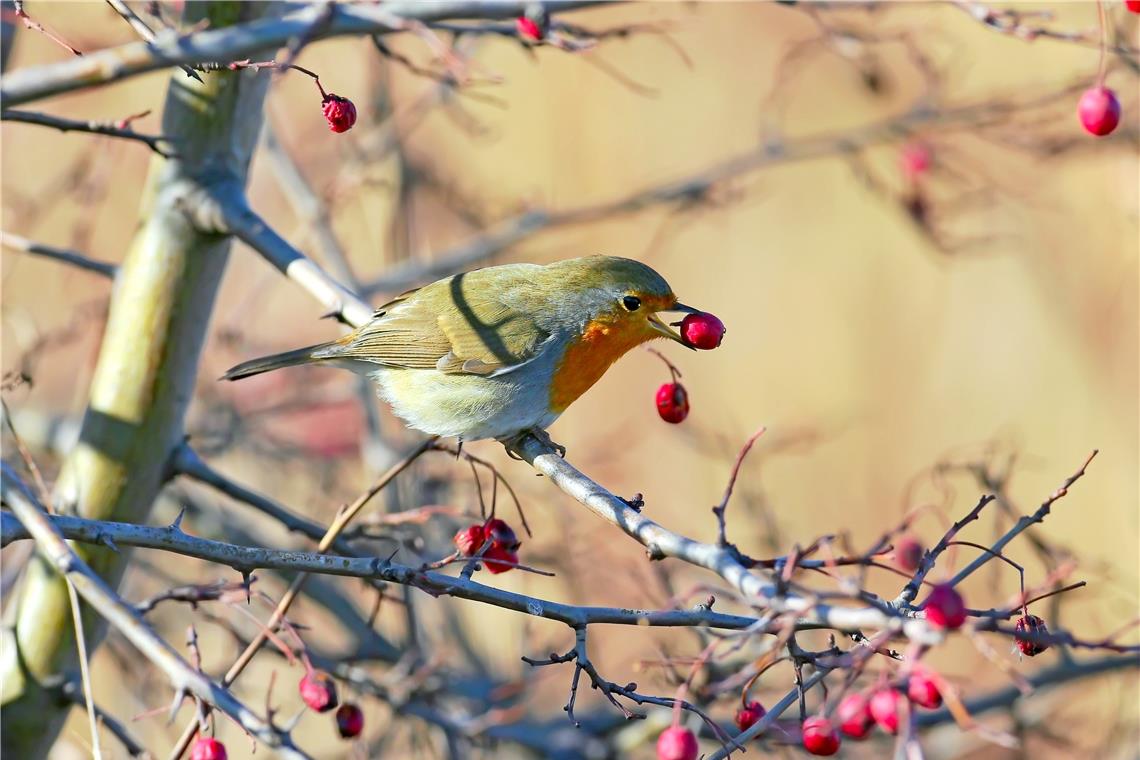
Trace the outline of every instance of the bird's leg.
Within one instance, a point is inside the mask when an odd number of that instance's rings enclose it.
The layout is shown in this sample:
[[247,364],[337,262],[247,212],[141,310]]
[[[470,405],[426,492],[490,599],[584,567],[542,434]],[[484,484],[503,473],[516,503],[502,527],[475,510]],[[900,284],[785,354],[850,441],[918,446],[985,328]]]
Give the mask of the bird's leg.
[[526,432],[532,435],[542,443],[555,450],[561,458],[565,458],[566,451],[566,447],[554,442],[548,433],[545,430],[535,427]]
[[539,428],[531,428],[523,430],[512,436],[500,439],[504,446],[509,456],[514,459],[522,460],[522,458],[517,452],[518,446],[525,437],[529,435],[534,437],[541,443],[553,449],[558,453],[560,457],[565,457],[566,447],[560,445],[554,442],[546,431]]

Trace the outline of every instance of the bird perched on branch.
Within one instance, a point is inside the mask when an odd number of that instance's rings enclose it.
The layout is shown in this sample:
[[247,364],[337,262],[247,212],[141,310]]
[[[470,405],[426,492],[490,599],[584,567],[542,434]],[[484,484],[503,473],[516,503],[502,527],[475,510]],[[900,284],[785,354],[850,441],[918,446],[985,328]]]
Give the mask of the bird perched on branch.
[[660,312],[697,312],[679,302],[667,282],[654,269],[634,260],[598,255],[542,265],[512,264],[490,267],[448,277],[402,295],[377,309],[369,322],[337,340],[245,362],[227,371],[222,379],[234,380],[289,366],[316,364],[347,368],[371,377],[396,415],[417,431],[466,441],[492,438],[507,441],[530,431],[549,441],[544,431],[627,351],[652,339],[663,337],[688,344],[658,316]]

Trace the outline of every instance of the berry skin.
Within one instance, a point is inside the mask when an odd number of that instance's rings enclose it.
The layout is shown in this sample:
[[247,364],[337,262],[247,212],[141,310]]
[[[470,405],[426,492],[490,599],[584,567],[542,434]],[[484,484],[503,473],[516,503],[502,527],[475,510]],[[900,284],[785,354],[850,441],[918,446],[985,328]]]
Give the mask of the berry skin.
[[693,733],[688,729],[678,725],[671,725],[660,734],[656,747],[657,760],[696,760],[699,749],[697,740]]
[[853,739],[864,739],[870,731],[874,721],[870,713],[868,701],[865,695],[860,693],[853,693],[844,697],[836,708],[835,717],[839,724],[840,731],[845,735]]
[[838,751],[840,744],[840,738],[829,720],[820,716],[816,716],[805,719],[802,725],[802,745],[810,754],[821,756],[829,756],[834,754]]
[[317,712],[326,712],[335,708],[338,703],[336,688],[333,678],[327,672],[316,670],[309,670],[299,682],[299,690],[303,700],[309,708]]
[[711,350],[719,347],[723,339],[726,329],[722,321],[714,315],[707,313],[687,314],[681,322],[680,332],[687,346],[703,350]]
[[[1016,632],[1034,635],[1048,635],[1048,629],[1043,619],[1035,615],[1030,614],[1019,618],[1015,625]],[[1047,650],[1051,645],[1046,642],[1031,641],[1020,638],[1016,638],[1016,645],[1019,651],[1026,656],[1033,657]]]
[[191,749],[191,760],[227,760],[227,753],[224,745],[212,737],[199,737],[195,742]]
[[766,710],[759,701],[751,701],[737,712],[734,718],[735,724],[741,732],[746,730],[760,720],[766,715]]
[[930,148],[922,142],[910,142],[901,149],[899,158],[901,169],[906,179],[912,182],[917,180],[928,172],[932,163],[932,158]]
[[490,573],[495,574],[506,572],[513,569],[518,562],[518,553],[497,544],[493,544],[483,555],[483,563],[485,567]]
[[926,613],[926,619],[934,627],[951,630],[959,628],[965,621],[967,612],[963,598],[953,587],[943,584],[936,585],[922,606]]
[[899,710],[904,697],[894,688],[884,688],[874,693],[871,697],[869,703],[869,711],[876,724],[885,731],[893,735],[897,733],[899,726]]
[[1131,12],[1136,14],[1140,14],[1140,0],[1124,0],[1124,4],[1127,9]]
[[355,703],[345,703],[338,708],[335,715],[336,724],[339,734],[342,738],[354,738],[363,731],[364,719],[361,709]]
[[664,383],[658,390],[656,396],[656,404],[659,415],[664,421],[675,424],[683,421],[688,415],[690,407],[686,390],[680,383]]
[[349,99],[330,93],[322,99],[322,110],[331,131],[342,134],[352,128],[356,121],[357,115],[355,106]]
[[1102,86],[1098,86],[1085,91],[1080,98],[1077,111],[1080,122],[1086,131],[1095,136],[1105,136],[1114,131],[1119,122],[1121,114],[1121,106],[1114,91]]
[[538,41],[544,38],[544,34],[541,28],[535,21],[526,16],[522,16],[515,19],[515,25],[518,35],[522,38],[529,41]]
[[941,706],[943,701],[936,682],[930,672],[923,668],[917,668],[910,676],[907,682],[907,695],[911,702],[928,709],[935,709]]
[[471,556],[477,552],[482,546],[485,540],[484,527],[478,524],[474,524],[457,532],[453,540],[460,553],[465,556]]
[[494,546],[509,550],[517,550],[520,544],[514,531],[506,522],[498,518],[493,518],[487,522],[483,528],[484,534],[484,540],[489,537],[492,541]]
[[903,535],[898,541],[895,547],[894,558],[899,568],[907,572],[915,572],[918,568],[925,551],[921,543],[911,535]]

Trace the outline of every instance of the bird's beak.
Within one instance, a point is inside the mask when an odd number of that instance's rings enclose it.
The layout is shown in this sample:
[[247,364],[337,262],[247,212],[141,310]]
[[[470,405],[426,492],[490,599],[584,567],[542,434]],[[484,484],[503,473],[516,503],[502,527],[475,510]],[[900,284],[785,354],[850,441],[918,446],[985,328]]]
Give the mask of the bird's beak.
[[[659,333],[664,337],[668,338],[688,347],[694,348],[686,343],[679,333],[673,329],[660,318],[657,313],[648,315],[648,320],[652,329]],[[672,307],[663,311],[678,311],[688,313],[701,313],[697,309],[687,306],[678,302]]]

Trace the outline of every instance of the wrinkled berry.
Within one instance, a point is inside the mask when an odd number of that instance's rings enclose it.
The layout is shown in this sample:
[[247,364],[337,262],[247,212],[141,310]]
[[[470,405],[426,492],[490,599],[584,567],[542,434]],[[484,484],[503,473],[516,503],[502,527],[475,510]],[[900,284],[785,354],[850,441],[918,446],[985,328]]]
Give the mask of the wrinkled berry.
[[735,724],[740,731],[744,731],[752,726],[766,715],[766,710],[759,701],[750,701],[747,705],[738,710],[734,718]]
[[299,682],[299,689],[302,699],[310,709],[319,712],[326,712],[335,708],[338,702],[335,683],[331,675],[323,671],[311,670],[306,673]]
[[688,415],[690,409],[686,389],[679,383],[664,383],[658,390],[656,396],[656,405],[660,417],[667,422],[676,424],[682,422]]
[[816,716],[805,719],[802,725],[802,745],[809,753],[819,756],[829,756],[834,754],[838,751],[840,744],[840,738],[829,720],[820,716]]
[[514,569],[519,560],[517,552],[495,544],[493,544],[483,555],[483,564],[488,571],[493,574],[498,574]]
[[191,751],[191,760],[227,760],[227,753],[224,745],[213,737],[199,737],[192,746]]
[[485,540],[484,526],[478,524],[474,524],[458,531],[453,540],[460,553],[465,556],[471,556],[477,552],[482,546]]
[[355,703],[345,703],[338,708],[335,715],[336,724],[339,733],[342,738],[352,738],[357,736],[362,732],[364,723],[364,717],[360,708]]
[[498,518],[493,518],[488,521],[484,527],[484,540],[490,538],[494,545],[509,550],[517,550],[520,544],[513,529],[504,521]]
[[664,730],[660,735],[656,747],[657,760],[696,760],[699,750],[699,746],[695,735],[688,729],[678,725],[672,725]]
[[943,700],[935,679],[931,673],[924,668],[916,668],[907,680],[907,695],[911,702],[928,709],[935,709],[941,706]]
[[904,535],[896,542],[894,555],[896,563],[901,570],[912,573],[917,570],[925,551],[921,543],[911,535]]
[[869,700],[869,711],[876,724],[885,731],[891,734],[896,734],[898,730],[900,721],[899,713],[903,698],[899,692],[892,688],[886,688],[876,691]]
[[1114,91],[1106,87],[1100,86],[1085,91],[1080,98],[1078,105],[1078,117],[1085,130],[1094,136],[1105,136],[1114,131],[1119,122],[1121,114],[1121,106]]
[[967,610],[962,596],[950,585],[940,584],[935,586],[921,607],[925,610],[927,621],[935,627],[952,630],[960,627],[964,622],[967,616]]
[[721,345],[726,329],[722,321],[714,315],[707,313],[687,314],[680,325],[680,332],[685,344],[698,349],[705,350],[715,349]]
[[[1029,614],[1018,619],[1015,624],[1016,633],[1025,633],[1036,636],[1048,635],[1048,629],[1043,619],[1035,615]],[[1047,650],[1051,645],[1046,642],[1032,641],[1017,637],[1016,642],[1017,649],[1024,655],[1033,657]]]
[[331,131],[342,134],[352,128],[356,121],[357,115],[355,105],[348,99],[331,93],[324,96],[322,103],[322,110]]
[[840,702],[835,711],[835,718],[839,723],[840,732],[853,739],[862,739],[868,734],[874,722],[869,710],[868,700],[863,693],[852,693],[844,697]]

